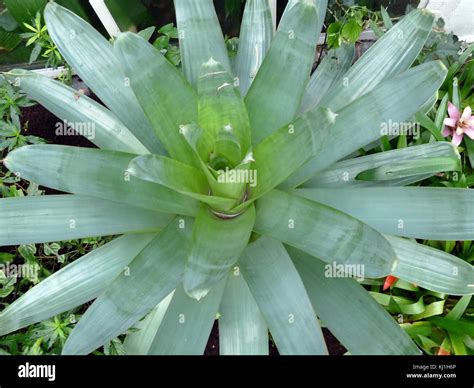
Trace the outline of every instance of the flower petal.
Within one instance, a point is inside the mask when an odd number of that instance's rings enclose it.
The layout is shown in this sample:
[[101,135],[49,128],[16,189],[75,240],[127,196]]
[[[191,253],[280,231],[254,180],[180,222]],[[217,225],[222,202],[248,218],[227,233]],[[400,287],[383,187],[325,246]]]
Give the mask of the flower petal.
[[440,347],[437,354],[439,356],[450,356],[451,354],[449,350],[444,349],[441,347]]
[[462,141],[463,137],[463,134],[459,135],[455,132],[453,131],[452,145],[453,143],[456,147],[460,145]]
[[451,135],[453,131],[451,127],[445,126],[442,132],[442,136],[446,137]]
[[457,121],[459,120],[461,116],[461,112],[460,111],[457,107],[450,102],[448,104],[448,110],[449,116]]
[[390,288],[398,279],[398,278],[391,275],[389,275],[385,280],[383,287],[383,291],[384,291]]
[[452,118],[448,118],[444,119],[444,125],[454,128],[458,127],[457,126],[457,120],[456,120]]
[[472,114],[472,110],[470,106],[469,106],[465,108],[462,115],[462,119],[466,121],[471,119]]
[[474,128],[466,128],[468,129],[464,129],[464,132],[469,138],[474,140]]

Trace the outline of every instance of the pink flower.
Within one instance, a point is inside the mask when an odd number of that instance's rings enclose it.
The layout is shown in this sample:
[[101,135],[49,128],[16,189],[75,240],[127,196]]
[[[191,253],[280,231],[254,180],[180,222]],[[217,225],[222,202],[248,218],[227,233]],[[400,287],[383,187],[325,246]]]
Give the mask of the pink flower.
[[460,110],[450,102],[448,104],[448,109],[449,117],[444,120],[445,127],[442,133],[443,137],[452,136],[452,142],[455,146],[459,146],[465,133],[469,138],[474,139],[474,116],[472,116],[472,110],[469,106],[465,108],[462,114]]

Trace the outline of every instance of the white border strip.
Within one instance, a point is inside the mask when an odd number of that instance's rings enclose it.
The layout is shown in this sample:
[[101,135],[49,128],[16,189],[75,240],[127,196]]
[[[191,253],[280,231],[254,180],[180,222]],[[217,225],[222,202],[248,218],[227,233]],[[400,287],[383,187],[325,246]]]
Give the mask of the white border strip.
[[61,66],[62,67],[54,68],[48,68],[31,70],[34,72],[38,74],[46,76],[50,78],[54,78],[54,79],[58,78],[63,74],[67,72],[67,70],[65,67]]
[[277,25],[277,0],[269,0],[269,3],[272,16],[273,26],[274,32],[276,31]]

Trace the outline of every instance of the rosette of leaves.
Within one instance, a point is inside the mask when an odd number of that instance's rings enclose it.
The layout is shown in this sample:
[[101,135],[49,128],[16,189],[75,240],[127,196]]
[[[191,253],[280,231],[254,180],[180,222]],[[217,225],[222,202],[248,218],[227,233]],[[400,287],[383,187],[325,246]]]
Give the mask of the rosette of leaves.
[[[424,9],[411,13],[386,34],[352,67],[353,47],[344,46],[326,57],[310,80],[316,45],[326,8],[326,1],[290,0],[274,37],[268,1],[247,0],[235,69],[231,69],[223,37],[211,0],[175,0],[182,64],[181,72],[168,62],[158,50],[134,33],[124,33],[111,43],[80,18],[54,3],[48,4],[45,14],[48,30],[62,55],[107,107],[100,105],[65,85],[21,69],[5,75],[63,120],[94,123],[96,149],[44,145],[26,146],[9,154],[3,163],[22,178],[70,194],[0,200],[0,245],[48,242],[102,235],[118,237],[48,277],[0,313],[0,334],[8,333],[93,300],[66,342],[63,354],[86,354],[126,332],[125,349],[132,354],[203,354],[214,320],[219,316],[220,354],[267,354],[269,331],[281,354],[327,354],[319,318],[352,354],[419,354],[419,348],[357,280],[343,275],[355,265],[367,279],[392,275],[431,290],[457,295],[472,294],[473,266],[455,257],[403,237],[440,240],[473,239],[472,190],[403,187],[440,172],[459,169],[458,152],[448,143],[437,143],[358,158],[351,157],[355,151],[380,139],[381,123],[401,122],[432,105],[433,97],[446,75],[446,68],[438,61],[411,68],[432,28],[433,16]],[[337,277],[328,277],[326,265],[344,269]]]

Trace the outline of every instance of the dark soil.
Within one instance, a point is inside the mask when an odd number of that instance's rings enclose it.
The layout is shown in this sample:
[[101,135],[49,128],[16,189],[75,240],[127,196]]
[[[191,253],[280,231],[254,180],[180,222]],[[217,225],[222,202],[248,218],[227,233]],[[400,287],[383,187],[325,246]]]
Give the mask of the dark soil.
[[[330,331],[323,327],[323,332],[328,349],[330,355],[343,355],[347,351],[332,334]],[[204,355],[211,356],[219,356],[219,340],[218,321],[215,321]],[[269,342],[269,356],[278,356],[279,353],[273,341],[271,339]]]
[[[44,139],[49,143],[62,145],[82,147],[93,148],[98,148],[86,138],[78,134],[75,136],[57,136],[55,130],[57,123],[61,123],[63,121],[38,104],[31,107],[25,108],[22,111],[21,119],[22,125],[26,127],[25,135],[31,135],[40,137]],[[86,94],[98,102],[98,99],[87,91]]]

